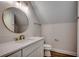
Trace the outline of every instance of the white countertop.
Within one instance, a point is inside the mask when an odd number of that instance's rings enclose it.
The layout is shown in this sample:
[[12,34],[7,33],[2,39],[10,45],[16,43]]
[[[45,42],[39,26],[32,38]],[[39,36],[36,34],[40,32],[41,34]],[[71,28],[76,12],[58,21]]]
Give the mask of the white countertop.
[[4,56],[8,55],[12,53],[25,47],[29,45],[42,39],[44,38],[42,37],[30,37],[30,38],[26,40],[14,41],[8,42],[1,44],[0,45],[0,56]]

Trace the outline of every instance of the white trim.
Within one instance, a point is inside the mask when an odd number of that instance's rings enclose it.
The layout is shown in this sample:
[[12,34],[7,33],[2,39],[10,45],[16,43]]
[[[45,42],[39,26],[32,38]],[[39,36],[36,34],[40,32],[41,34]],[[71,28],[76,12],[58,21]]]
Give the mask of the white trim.
[[60,52],[66,54],[70,55],[77,56],[77,53],[73,51],[62,50],[54,48],[52,48],[52,51]]

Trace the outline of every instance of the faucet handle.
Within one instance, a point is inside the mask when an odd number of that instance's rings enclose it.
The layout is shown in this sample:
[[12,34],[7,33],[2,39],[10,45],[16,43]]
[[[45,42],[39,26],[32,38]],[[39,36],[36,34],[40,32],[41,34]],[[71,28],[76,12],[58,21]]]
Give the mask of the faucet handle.
[[20,40],[21,40],[25,39],[25,36],[24,35],[20,35]]

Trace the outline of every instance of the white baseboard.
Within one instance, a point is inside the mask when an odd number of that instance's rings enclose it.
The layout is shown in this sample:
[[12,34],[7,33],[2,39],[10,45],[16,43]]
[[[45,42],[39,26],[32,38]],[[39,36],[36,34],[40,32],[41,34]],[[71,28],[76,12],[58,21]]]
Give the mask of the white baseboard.
[[70,55],[77,56],[77,53],[72,51],[62,50],[53,48],[52,51],[60,52],[66,54]]

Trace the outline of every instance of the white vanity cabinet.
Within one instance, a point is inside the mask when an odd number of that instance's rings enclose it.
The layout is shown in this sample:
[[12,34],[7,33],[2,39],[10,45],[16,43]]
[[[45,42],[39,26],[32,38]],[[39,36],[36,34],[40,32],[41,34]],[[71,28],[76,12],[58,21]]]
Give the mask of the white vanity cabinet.
[[43,57],[44,55],[44,50],[43,43],[44,45],[44,40],[41,40],[34,42],[28,45],[23,47],[24,48],[19,49],[19,51],[15,52],[11,53],[13,54],[9,53],[11,54],[7,56],[10,57]]
[[43,50],[44,52],[44,46],[43,48],[44,41],[41,40],[41,41],[36,42],[31,45],[30,44],[27,48],[26,46],[22,51],[23,55],[23,57],[43,57],[43,52],[44,54]]

